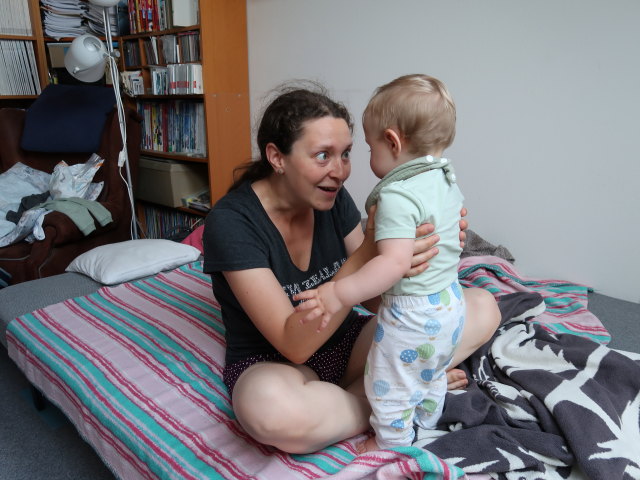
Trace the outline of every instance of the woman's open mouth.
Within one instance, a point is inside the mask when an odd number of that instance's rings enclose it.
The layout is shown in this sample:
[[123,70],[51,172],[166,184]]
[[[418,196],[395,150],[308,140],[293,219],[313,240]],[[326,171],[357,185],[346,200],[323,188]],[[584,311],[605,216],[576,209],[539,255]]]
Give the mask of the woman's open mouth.
[[328,193],[335,193],[340,190],[340,186],[318,186],[318,188]]
[[340,187],[334,186],[318,186],[318,189],[322,191],[322,195],[323,195],[325,199],[329,200],[334,201],[337,196],[338,192],[340,189]]

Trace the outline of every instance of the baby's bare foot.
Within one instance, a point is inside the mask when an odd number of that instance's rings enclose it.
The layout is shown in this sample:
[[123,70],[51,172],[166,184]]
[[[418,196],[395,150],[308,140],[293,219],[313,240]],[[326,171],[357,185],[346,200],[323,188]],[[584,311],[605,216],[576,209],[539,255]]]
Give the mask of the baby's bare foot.
[[378,446],[374,436],[358,444],[356,449],[357,449],[358,454],[362,454],[368,452],[377,450],[381,449]]

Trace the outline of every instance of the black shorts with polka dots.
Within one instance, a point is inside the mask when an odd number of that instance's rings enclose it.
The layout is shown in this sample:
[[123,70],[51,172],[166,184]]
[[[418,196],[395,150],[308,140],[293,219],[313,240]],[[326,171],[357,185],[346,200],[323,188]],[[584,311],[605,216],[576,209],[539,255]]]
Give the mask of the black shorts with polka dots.
[[[344,375],[355,342],[366,323],[370,320],[372,316],[353,311],[347,321],[351,321],[343,336],[327,348],[321,349],[310,357],[304,364],[312,369],[322,381],[338,384]],[[275,362],[288,363],[287,359],[277,352],[272,353],[253,355],[241,361],[225,366],[223,374],[223,380],[231,396],[236,382],[242,373],[252,365],[261,362]]]

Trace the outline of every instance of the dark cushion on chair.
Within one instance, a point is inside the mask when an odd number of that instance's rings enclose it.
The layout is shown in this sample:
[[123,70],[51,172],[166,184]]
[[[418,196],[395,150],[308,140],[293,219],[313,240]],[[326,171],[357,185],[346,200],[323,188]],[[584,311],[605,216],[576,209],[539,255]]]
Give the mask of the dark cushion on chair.
[[96,152],[100,145],[101,136],[108,114],[113,110],[115,103],[113,88],[81,85],[52,85],[46,87],[38,98],[27,110],[23,134],[21,140],[21,148],[28,151],[45,152]]

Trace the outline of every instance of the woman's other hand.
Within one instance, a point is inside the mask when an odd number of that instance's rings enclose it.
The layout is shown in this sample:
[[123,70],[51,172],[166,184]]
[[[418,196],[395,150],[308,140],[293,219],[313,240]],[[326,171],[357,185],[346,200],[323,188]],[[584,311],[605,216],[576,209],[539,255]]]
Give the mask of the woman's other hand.
[[[428,261],[438,253],[438,249],[434,247],[441,238],[437,235],[428,236],[434,232],[435,228],[432,224],[426,223],[417,227],[416,232],[416,239],[414,243],[414,251],[411,263],[411,267],[404,276],[406,278],[414,276],[424,271],[429,266]],[[368,217],[364,233],[364,239],[360,247],[361,251],[368,252],[367,261],[378,255],[378,251],[375,241],[375,215],[377,206],[373,204],[368,213]]]
[[429,265],[429,260],[433,258],[439,251],[436,245],[440,239],[439,235],[430,235],[434,232],[435,228],[432,224],[426,223],[419,226],[416,230],[416,239],[414,243],[414,252],[411,263],[411,268],[405,275],[406,278],[414,276],[426,270]]
[[461,214],[461,218],[459,224],[460,228],[460,232],[459,236],[460,240],[460,244],[461,248],[464,248],[466,240],[466,233],[465,231],[468,227],[468,222],[463,218],[468,214],[467,210],[464,206],[459,214]]

